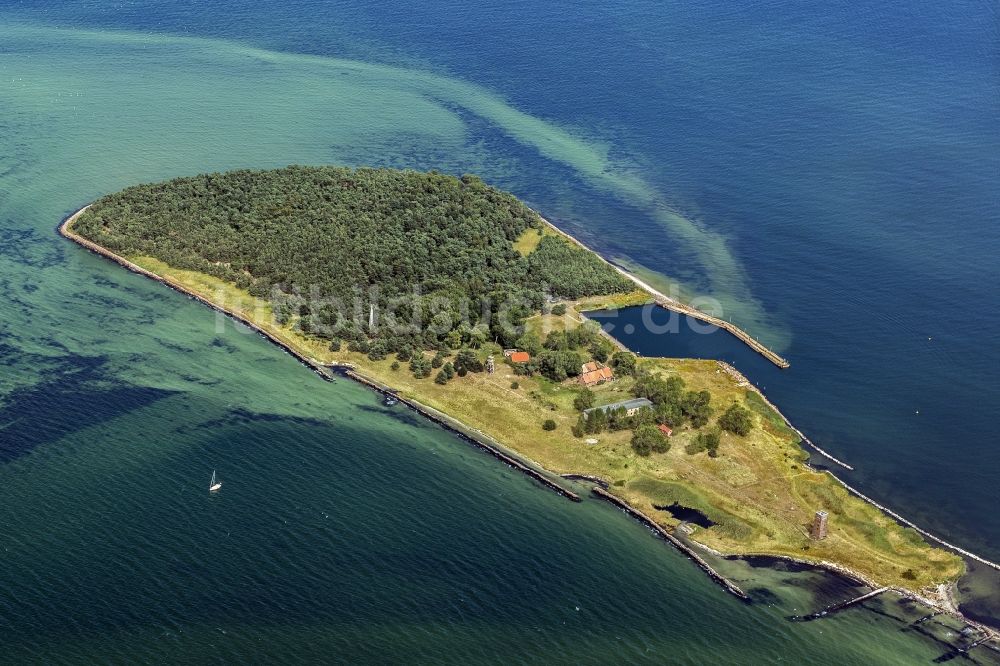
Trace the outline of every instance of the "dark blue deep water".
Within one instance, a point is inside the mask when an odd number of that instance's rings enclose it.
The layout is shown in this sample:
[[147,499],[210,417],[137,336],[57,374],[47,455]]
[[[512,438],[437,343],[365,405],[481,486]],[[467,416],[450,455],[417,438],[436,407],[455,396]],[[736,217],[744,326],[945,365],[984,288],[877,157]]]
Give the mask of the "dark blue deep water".
[[[643,354],[725,357],[746,373],[817,444],[856,467],[846,480],[948,540],[1000,561],[1000,440],[1000,344],[1000,14],[994,1],[663,2],[658,0],[473,3],[450,0],[364,2],[10,1],[0,3],[0,292],[0,543],[8,557],[0,577],[0,637],[22,661],[244,660],[509,661],[807,661],[821,644],[831,664],[934,658],[940,646],[902,634],[884,615],[841,616],[847,643],[818,627],[783,623],[808,587],[798,578],[774,580],[773,606],[732,606],[701,574],[605,507],[569,508],[428,425],[370,412],[377,401],[356,387],[314,387],[312,375],[255,338],[215,331],[211,313],[65,245],[51,233],[59,218],[95,196],[137,182],[216,169],[330,162],[475,172],[527,200],[550,219],[659,287],[717,299],[728,316],[788,357],[792,368],[781,372],[725,335],[617,333]],[[230,462],[240,455],[245,491],[221,497],[215,512],[182,495],[192,471]],[[962,592],[983,617],[1000,617],[997,582],[974,571]],[[393,70],[339,68],[331,58],[393,66]],[[120,505],[115,475],[132,488],[129,506]],[[341,490],[361,498],[357,505],[333,500]],[[204,536],[231,538],[212,553]],[[456,511],[454,497],[484,497]],[[386,534],[409,535],[403,549]]]

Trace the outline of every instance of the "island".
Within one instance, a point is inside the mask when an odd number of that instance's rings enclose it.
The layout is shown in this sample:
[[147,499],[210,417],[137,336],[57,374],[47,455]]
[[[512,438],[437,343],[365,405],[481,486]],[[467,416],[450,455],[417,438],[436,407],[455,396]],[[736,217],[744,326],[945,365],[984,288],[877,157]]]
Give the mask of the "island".
[[586,311],[652,303],[658,295],[554,227],[513,196],[474,177],[384,169],[292,166],[270,171],[243,170],[140,185],[101,198],[66,220],[62,234],[126,266],[193,296],[247,324],[319,371],[339,370],[490,447],[494,452],[572,498],[578,496],[559,484],[560,477],[590,480],[597,494],[622,506],[682,547],[702,548],[727,556],[766,555],[837,570],[876,587],[889,587],[951,611],[950,589],[965,569],[957,554],[928,544],[921,535],[852,493],[831,474],[811,467],[800,435],[737,370],[717,361],[637,357],[583,315]]

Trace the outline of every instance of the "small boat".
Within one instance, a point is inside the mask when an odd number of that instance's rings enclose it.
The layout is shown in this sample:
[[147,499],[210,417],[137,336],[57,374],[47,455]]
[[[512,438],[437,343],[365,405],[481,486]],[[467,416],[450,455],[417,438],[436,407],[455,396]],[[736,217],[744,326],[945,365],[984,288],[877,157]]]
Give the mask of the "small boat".
[[214,469],[210,481],[209,492],[216,492],[221,489],[222,482],[217,480],[216,473]]

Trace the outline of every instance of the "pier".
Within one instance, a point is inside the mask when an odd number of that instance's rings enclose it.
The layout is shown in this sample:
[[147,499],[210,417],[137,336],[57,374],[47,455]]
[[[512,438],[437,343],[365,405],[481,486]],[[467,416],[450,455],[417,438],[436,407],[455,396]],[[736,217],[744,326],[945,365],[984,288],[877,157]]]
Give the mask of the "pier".
[[822,618],[875,597],[889,590],[889,587],[882,587],[869,592],[852,599],[831,605],[820,611],[804,616],[797,616],[791,619],[797,621],[810,621]]
[[672,299],[653,289],[648,285],[626,271],[616,266],[618,271],[642,287],[654,294],[655,300],[659,306],[685,315],[716,326],[725,330],[743,342],[780,368],[786,369],[791,366],[788,361],[770,349],[737,326],[727,321],[703,312],[695,308]]

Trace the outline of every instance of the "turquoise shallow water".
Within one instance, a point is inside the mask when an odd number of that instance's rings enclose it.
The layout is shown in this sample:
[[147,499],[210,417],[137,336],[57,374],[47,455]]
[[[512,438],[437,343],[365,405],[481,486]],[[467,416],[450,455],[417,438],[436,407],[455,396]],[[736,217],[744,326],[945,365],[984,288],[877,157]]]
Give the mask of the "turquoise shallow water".
[[[179,4],[94,5],[84,10],[59,5],[10,7],[0,23],[0,434],[0,637],[4,661],[118,662],[179,660],[545,661],[906,663],[932,660],[948,651],[940,642],[954,627],[909,624],[923,613],[889,597],[820,623],[794,624],[784,617],[852,594],[849,586],[825,576],[722,564],[759,602],[747,607],[728,597],[681,557],[610,507],[593,501],[572,505],[405,411],[385,411],[375,396],[350,383],[324,384],[286,355],[187,299],[89,255],[54,236],[57,221],[81,204],[131,183],[208,170],[299,163],[366,163],[475,172],[516,191],[605,250],[717,294],[790,355],[810,388],[797,408],[807,422],[831,400],[878,431],[899,426],[904,402],[890,396],[881,412],[860,411],[842,395],[852,376],[863,390],[881,391],[885,377],[831,366],[836,340],[808,346],[777,292],[782,261],[757,248],[735,219],[758,203],[751,188],[718,202],[715,189],[733,185],[719,151],[681,145],[714,134],[695,130],[698,110],[671,109],[672,123],[692,122],[692,132],[654,141],[657,105],[642,112],[636,77],[650,85],[646,100],[660,101],[662,43],[633,41],[628,54],[646,74],[599,70],[583,41],[568,49],[547,48],[535,70],[495,36],[457,38],[448,49],[422,34],[461,33],[461,22],[493,22],[501,36],[526,6],[504,17],[440,5],[378,20],[356,5],[316,28],[317,5],[289,5],[268,16],[224,4],[206,13]],[[902,507],[990,545],[997,543],[989,516],[949,514],[950,503],[993,497],[987,447],[970,475],[958,459],[943,477],[941,493],[919,487],[923,467],[893,466],[893,451],[869,452],[827,420],[815,418],[813,428],[873,470],[865,479]],[[605,47],[615,35],[643,33],[632,24],[746,26],[733,16],[704,16],[636,4],[620,18],[594,13]],[[921,257],[953,296],[966,287],[907,233],[858,224],[867,247],[880,232],[903,253]],[[824,226],[796,225],[778,216],[804,253],[821,241],[848,257],[853,245]],[[543,11],[538,26],[563,26],[545,39],[528,29],[525,50],[595,31],[577,17],[564,25]],[[969,341],[950,328],[957,341],[922,365],[944,377]],[[976,185],[958,182],[949,206],[991,212],[989,196],[973,201]],[[995,235],[972,247],[967,226],[956,224],[955,242],[940,251],[986,253]],[[673,151],[703,155],[712,169],[668,168]],[[608,78],[621,78],[620,117],[609,115]],[[964,375],[946,387],[960,397],[984,387]],[[794,264],[806,286],[828,278],[814,265]],[[213,467],[225,481],[223,493],[211,498],[203,490]],[[910,395],[912,378],[895,374],[892,394]],[[961,452],[961,431],[940,426],[944,440]],[[909,326],[913,308],[883,318]],[[887,340],[876,326],[872,358]],[[792,295],[807,301],[817,293],[801,287]],[[691,71],[678,45],[673,57]]]

